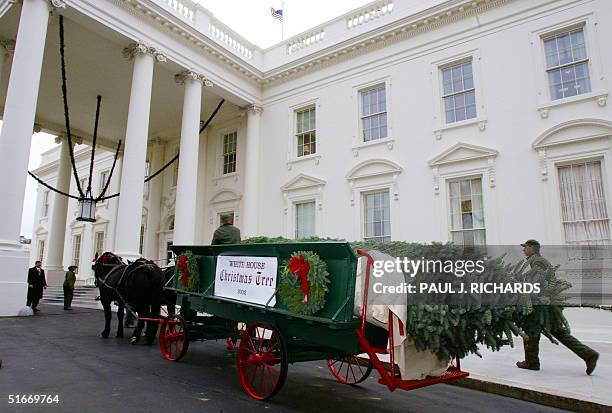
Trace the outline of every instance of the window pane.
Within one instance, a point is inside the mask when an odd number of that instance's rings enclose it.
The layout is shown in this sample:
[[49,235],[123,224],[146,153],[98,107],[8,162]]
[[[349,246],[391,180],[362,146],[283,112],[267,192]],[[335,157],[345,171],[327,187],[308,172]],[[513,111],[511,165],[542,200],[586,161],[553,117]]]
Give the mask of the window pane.
[[456,92],[464,90],[463,79],[462,73],[461,66],[457,65],[459,66],[455,66],[451,69],[452,73],[452,78],[453,92]]
[[579,30],[571,33],[571,40],[573,51],[573,55],[574,61],[586,59],[587,56],[583,30]]
[[446,68],[448,69],[443,69],[442,73],[443,75],[443,91],[444,95],[447,95],[452,93],[453,92],[452,83],[451,68]]
[[557,36],[557,43],[559,55],[559,62],[561,65],[570,63],[573,61],[572,56],[571,46],[569,33],[568,33]]
[[471,62],[463,65],[462,64],[464,83],[464,90],[466,89],[470,89],[474,87],[472,68],[472,66]]
[[552,38],[544,42],[545,48],[547,67],[554,67],[559,65],[559,61],[557,49],[557,45],[556,38]]

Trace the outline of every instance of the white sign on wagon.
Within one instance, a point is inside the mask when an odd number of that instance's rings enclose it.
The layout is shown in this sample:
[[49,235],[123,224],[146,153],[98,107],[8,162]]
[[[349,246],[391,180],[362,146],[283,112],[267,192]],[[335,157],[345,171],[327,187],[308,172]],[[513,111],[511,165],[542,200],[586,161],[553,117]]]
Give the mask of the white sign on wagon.
[[218,256],[216,270],[214,292],[215,296],[228,298],[251,303],[274,306],[276,302],[276,297],[270,298],[275,294],[278,262],[276,257],[223,256]]

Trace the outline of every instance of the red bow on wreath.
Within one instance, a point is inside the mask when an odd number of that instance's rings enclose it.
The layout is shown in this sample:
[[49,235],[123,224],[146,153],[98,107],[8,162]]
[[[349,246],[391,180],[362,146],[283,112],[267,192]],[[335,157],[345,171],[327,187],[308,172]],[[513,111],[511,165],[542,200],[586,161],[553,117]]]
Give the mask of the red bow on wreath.
[[301,283],[301,288],[304,293],[303,303],[307,303],[308,301],[309,284],[308,283],[308,274],[310,270],[310,265],[306,262],[301,254],[299,257],[291,257],[289,264],[289,268],[290,272],[297,276]]
[[178,261],[178,266],[182,273],[181,282],[181,283],[184,288],[187,284],[189,273],[187,256],[184,255],[180,255]]

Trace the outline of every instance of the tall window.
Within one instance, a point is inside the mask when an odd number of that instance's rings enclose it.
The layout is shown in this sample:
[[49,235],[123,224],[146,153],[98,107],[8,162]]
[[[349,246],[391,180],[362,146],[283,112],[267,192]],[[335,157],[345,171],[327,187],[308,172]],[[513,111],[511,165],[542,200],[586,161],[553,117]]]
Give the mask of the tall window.
[[551,99],[555,100],[590,92],[591,90],[589,73],[587,52],[585,43],[583,27],[551,36],[543,39],[546,56],[546,69],[548,77]]
[[102,192],[105,186],[108,179],[109,173],[109,172],[107,169],[106,171],[102,171],[100,174],[99,185],[99,194]]
[[81,234],[77,234],[73,236],[73,240],[72,261],[72,265],[79,266],[80,259],[81,241]]
[[601,163],[597,161],[592,162],[578,163],[558,168],[559,177],[562,219],[566,242],[572,244],[599,244],[609,242],[610,238],[609,221],[605,198],[605,188],[602,177]]
[[46,189],[43,193],[43,201],[42,206],[41,217],[47,217],[49,212],[49,205],[50,191]]
[[391,228],[390,215],[389,190],[374,192],[363,194],[364,206],[364,213],[365,235],[364,239],[368,240],[385,241],[390,241],[391,237],[390,228]]
[[361,96],[361,116],[363,141],[366,142],[388,137],[387,128],[387,116],[386,93],[384,84],[360,92]]
[[45,245],[45,240],[39,240],[38,243],[38,250],[37,260],[42,261],[43,261]]
[[94,244],[95,250],[95,254],[101,255],[105,252],[104,249],[105,234],[104,231],[98,231],[95,233]]
[[315,204],[314,200],[309,202],[296,203],[295,208],[295,239],[301,239],[310,237],[315,235]]
[[139,248],[139,252],[142,256],[143,252],[144,240],[145,230],[145,226],[146,225],[142,224],[140,230]]
[[[176,186],[178,181],[179,163],[180,158],[176,158],[178,159],[175,162],[175,167],[173,173],[173,181],[172,179],[173,186]],[[177,149],[177,153],[178,155],[178,151]]]
[[314,106],[296,112],[296,127],[297,149],[297,156],[299,157],[316,153],[316,111]]
[[457,64],[442,69],[443,87],[443,98],[445,110],[446,124],[474,118],[477,116],[475,97],[475,88],[471,61]]
[[[150,161],[147,159],[145,162],[145,178],[148,178],[150,173]],[[149,190],[149,181],[148,181],[144,183],[144,192],[145,196],[148,196]]]
[[173,214],[168,220],[168,229],[169,231],[173,231],[174,230],[175,222],[175,217]]
[[451,226],[450,231],[452,242],[459,245],[486,245],[483,202],[482,197],[482,185],[481,178],[473,178],[464,180],[449,182],[450,214],[450,222]]
[[223,174],[227,174],[236,172],[236,163],[237,141],[237,132],[232,132],[223,136]]

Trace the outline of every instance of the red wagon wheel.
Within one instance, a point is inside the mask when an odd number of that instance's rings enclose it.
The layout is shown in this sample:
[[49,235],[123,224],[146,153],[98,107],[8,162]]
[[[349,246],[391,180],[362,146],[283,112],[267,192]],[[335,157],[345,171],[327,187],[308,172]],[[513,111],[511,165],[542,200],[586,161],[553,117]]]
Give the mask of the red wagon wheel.
[[284,384],[287,374],[288,365],[287,360],[287,352],[284,340],[276,327],[262,322],[259,322],[248,326],[241,338],[238,348],[237,361],[238,373],[241,384],[248,395],[258,400],[267,400],[276,394]]
[[370,360],[366,361],[359,358],[353,355],[349,355],[339,359],[328,359],[327,362],[328,367],[333,376],[339,381],[344,384],[355,385],[364,381],[370,374],[373,368],[373,364]]
[[159,335],[159,341],[161,352],[164,358],[170,361],[178,361],[186,354],[189,344],[187,329],[187,325],[182,317],[178,315],[169,315],[162,323]]

